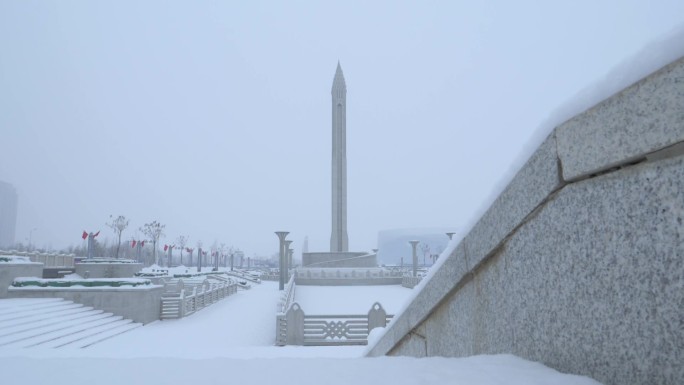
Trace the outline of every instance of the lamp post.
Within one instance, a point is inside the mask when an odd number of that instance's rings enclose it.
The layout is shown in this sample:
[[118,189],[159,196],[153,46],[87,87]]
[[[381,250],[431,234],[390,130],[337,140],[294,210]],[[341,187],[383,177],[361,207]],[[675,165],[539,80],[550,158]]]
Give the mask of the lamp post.
[[417,240],[412,240],[408,242],[411,244],[412,248],[412,252],[413,272],[413,277],[417,277],[417,254],[416,250],[417,244],[420,242]]
[[285,250],[285,239],[289,232],[283,231],[278,231],[274,233],[279,237],[279,266],[280,270],[279,281],[279,290],[284,290],[284,284],[285,286],[284,277],[284,272],[285,266],[284,262]]

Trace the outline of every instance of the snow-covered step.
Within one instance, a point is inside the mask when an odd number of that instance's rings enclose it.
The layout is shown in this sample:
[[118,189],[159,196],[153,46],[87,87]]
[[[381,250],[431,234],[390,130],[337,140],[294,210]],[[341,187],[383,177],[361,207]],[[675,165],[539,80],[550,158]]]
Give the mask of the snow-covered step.
[[[56,325],[50,325],[35,329],[13,334],[0,338],[0,346],[15,346],[18,344],[24,345],[24,341],[33,340],[43,340],[45,337],[50,338],[56,335],[64,335],[80,329],[94,326],[98,322],[105,320],[111,320],[113,314],[93,311],[93,313],[83,318],[69,321]],[[116,320],[121,319],[119,316]]]
[[124,325],[120,327],[111,329],[105,332],[100,333],[96,335],[86,338],[68,346],[72,346],[75,348],[85,348],[127,332],[143,326],[143,324],[139,323],[131,322],[130,324]]
[[103,313],[105,314],[109,314],[110,316],[92,320],[63,329],[57,330],[21,340],[16,342],[11,343],[4,346],[29,347],[38,346],[57,339],[62,338],[65,336],[77,333],[87,329],[111,323],[116,322],[123,318],[120,316],[114,316],[109,313]]
[[11,347],[78,348],[87,347],[134,329],[143,325],[112,314],[58,298],[43,298],[17,299],[0,299],[0,347]]
[[63,324],[62,323],[87,317],[104,312],[101,310],[96,310],[90,307],[80,307],[48,316],[50,317],[40,316],[35,316],[26,320],[19,320],[23,322],[6,323],[5,325],[0,325],[0,338],[9,335],[53,325]]
[[133,322],[129,319],[121,319],[116,321],[88,328],[81,331],[60,337],[44,343],[40,344],[41,347],[50,348],[56,348],[66,346],[70,344],[75,343],[86,338],[92,337],[104,332],[121,327],[125,327]]
[[31,306],[23,307],[18,310],[14,311],[9,311],[4,314],[0,315],[0,322],[13,320],[37,314],[46,314],[53,311],[57,311],[65,309],[78,307],[83,305],[74,303],[70,301],[62,301],[49,304],[38,305],[38,304]]
[[58,309],[49,309],[44,312],[38,312],[30,314],[25,314],[21,317],[17,317],[0,321],[0,332],[14,325],[26,325],[48,319],[58,318],[67,315],[75,314],[94,309],[91,307],[86,307],[77,304],[74,306],[69,306]]
[[37,304],[47,304],[51,303],[65,301],[60,298],[8,298],[0,300],[0,314],[7,310],[17,310],[23,307],[36,305]]

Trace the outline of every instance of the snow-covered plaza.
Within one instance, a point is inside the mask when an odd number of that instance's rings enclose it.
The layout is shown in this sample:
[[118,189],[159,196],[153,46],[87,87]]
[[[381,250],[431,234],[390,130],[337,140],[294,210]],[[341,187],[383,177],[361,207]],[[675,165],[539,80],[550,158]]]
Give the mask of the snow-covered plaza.
[[[275,311],[279,296],[277,282],[264,282],[229,297],[186,318],[154,322],[84,349],[0,348],[0,369],[5,379],[11,379],[12,383],[35,384],[48,382],[55,385],[91,384],[94,380],[99,384],[177,384],[191,382],[205,384],[263,384],[268,383],[291,384],[512,384],[597,384],[589,378],[563,374],[539,364],[508,355],[480,356],[465,358],[422,358],[396,357],[364,358],[365,346],[311,347],[275,346]],[[367,307],[364,301],[381,300],[389,313],[394,313],[409,297],[411,290],[396,286],[360,287],[298,287],[297,299],[313,311],[328,312],[335,308],[343,312],[360,312]]]

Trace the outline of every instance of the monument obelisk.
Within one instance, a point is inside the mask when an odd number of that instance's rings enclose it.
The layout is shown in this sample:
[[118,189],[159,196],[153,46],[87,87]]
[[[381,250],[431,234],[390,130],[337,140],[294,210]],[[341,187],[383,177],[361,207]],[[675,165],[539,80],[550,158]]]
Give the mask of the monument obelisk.
[[347,218],[347,196],[346,147],[346,85],[343,73],[340,65],[339,60],[334,78],[331,92],[332,98],[332,230],[330,252],[348,252]]

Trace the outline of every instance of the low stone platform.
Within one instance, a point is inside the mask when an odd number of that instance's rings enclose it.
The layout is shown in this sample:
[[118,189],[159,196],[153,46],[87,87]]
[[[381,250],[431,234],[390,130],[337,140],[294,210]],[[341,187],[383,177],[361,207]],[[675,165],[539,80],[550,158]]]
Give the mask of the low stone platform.
[[376,254],[369,254],[366,252],[311,252],[302,254],[302,267],[331,268],[374,268],[378,266]]

